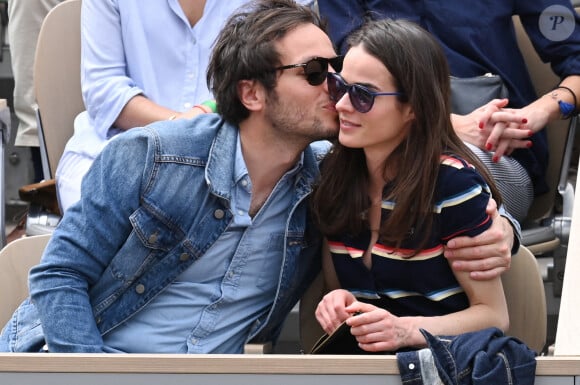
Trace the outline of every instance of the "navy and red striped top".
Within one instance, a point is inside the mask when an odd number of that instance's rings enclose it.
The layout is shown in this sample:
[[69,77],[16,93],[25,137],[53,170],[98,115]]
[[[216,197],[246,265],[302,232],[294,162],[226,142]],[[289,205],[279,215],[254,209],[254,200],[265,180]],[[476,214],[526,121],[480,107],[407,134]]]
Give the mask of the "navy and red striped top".
[[[370,270],[363,263],[363,254],[369,246],[371,234],[368,230],[356,236],[347,235],[339,238],[328,238],[329,246],[335,269],[342,288],[350,291],[362,301],[372,303],[388,310],[398,316],[416,315],[431,316],[447,314],[464,309],[469,306],[466,295],[458,283],[443,253],[443,247],[449,239],[458,236],[474,236],[481,233],[490,227],[491,219],[485,211],[490,195],[490,191],[483,177],[470,165],[458,157],[445,155],[441,157],[441,163],[435,191],[434,221],[426,246],[413,256],[415,249],[423,239],[423,235],[410,231],[408,237],[398,249],[377,242],[372,249],[372,266]],[[396,202],[382,200],[382,222],[387,218]]]

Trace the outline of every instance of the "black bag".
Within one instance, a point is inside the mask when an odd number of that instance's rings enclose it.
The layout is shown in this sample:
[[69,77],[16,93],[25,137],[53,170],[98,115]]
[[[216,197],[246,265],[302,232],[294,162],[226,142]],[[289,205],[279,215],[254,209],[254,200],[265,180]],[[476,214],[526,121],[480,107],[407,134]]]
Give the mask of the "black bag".
[[503,81],[499,75],[488,73],[481,76],[466,78],[462,78],[450,76],[451,88],[451,112],[456,114],[463,115],[470,113],[474,110],[486,104],[493,99],[499,99],[508,98],[509,93]]

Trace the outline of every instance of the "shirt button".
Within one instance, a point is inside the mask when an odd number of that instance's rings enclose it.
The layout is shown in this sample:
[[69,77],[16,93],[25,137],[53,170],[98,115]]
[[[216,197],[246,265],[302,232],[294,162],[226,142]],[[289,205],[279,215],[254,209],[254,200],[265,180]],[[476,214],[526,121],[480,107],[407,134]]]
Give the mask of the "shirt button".
[[189,255],[186,253],[182,253],[180,256],[180,261],[182,261],[183,262],[188,260],[189,259]]
[[223,210],[219,209],[216,209],[214,212],[214,217],[217,219],[221,219],[223,218],[225,214]]
[[408,367],[410,370],[414,370],[415,368],[415,364],[411,363],[408,365]]
[[238,210],[238,215],[242,216],[243,214],[244,216],[244,211],[242,210]]
[[135,290],[137,294],[143,294],[145,291],[145,286],[142,284],[138,284],[137,286],[136,284]]
[[157,242],[158,237],[158,233],[153,233],[153,235],[152,233],[148,239],[148,242],[152,244]]
[[196,338],[192,338],[191,341],[191,343],[195,345],[196,343],[197,345],[198,340]]
[[241,185],[245,187],[248,185],[248,181],[245,179],[244,178],[241,182]]
[[184,106],[187,110],[188,109],[192,107],[192,103],[188,102],[186,102],[185,104],[184,102]]

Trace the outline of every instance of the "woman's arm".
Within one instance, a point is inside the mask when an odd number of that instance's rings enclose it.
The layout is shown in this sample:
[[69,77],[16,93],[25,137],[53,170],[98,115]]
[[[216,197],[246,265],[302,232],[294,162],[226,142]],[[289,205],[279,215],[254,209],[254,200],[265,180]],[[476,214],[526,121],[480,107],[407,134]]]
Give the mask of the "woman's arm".
[[350,292],[340,289],[340,284],[334,267],[327,239],[324,239],[322,249],[322,265],[326,288],[331,291],[325,295],[320,302],[315,312],[316,317],[323,330],[327,333],[331,333],[347,318],[352,315],[344,309],[357,300]]
[[182,113],[174,111],[159,105],[142,95],[137,95],[130,100],[125,106],[114,123],[115,126],[124,130],[144,126],[153,122],[162,120],[185,119],[192,118],[206,112],[198,106],[196,106]]
[[344,310],[352,314],[359,312],[364,313],[349,318],[346,322],[351,328],[351,332],[358,340],[362,349],[368,351],[395,351],[403,347],[426,347],[425,337],[420,333],[419,328],[424,329],[435,335],[454,335],[483,329],[489,327],[497,327],[503,330],[507,330],[509,323],[509,319],[506,302],[500,278],[486,281],[473,281],[467,273],[460,272],[455,275],[467,295],[470,304],[467,309],[441,316],[427,317],[418,316],[410,317],[396,317],[386,310],[361,302],[354,302]]
[[[156,103],[147,96],[148,90],[142,88],[135,79],[135,75],[129,72],[129,61],[146,60],[148,56],[139,57],[141,51],[162,54],[153,42],[145,42],[134,38],[134,34],[143,34],[146,30],[145,26],[152,27],[156,21],[151,12],[144,12],[130,15],[134,18],[142,18],[137,21],[126,18],[117,1],[87,0],[82,3],[81,26],[81,57],[82,65],[81,80],[85,104],[94,127],[102,138],[107,137],[109,127],[114,127],[125,130],[146,125],[155,121],[166,120],[170,118],[186,118],[195,116],[198,112],[196,107],[181,113]],[[168,78],[164,83],[157,86],[167,86]],[[125,14],[132,10],[124,9]],[[141,47],[138,42],[147,45]],[[174,91],[180,93],[180,88]]]

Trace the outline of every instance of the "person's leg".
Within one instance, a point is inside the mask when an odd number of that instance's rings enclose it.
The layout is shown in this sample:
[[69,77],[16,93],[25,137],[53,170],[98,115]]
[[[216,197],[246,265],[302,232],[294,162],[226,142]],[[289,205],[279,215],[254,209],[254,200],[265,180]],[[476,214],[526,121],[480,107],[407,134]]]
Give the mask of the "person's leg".
[[[14,91],[14,109],[19,121],[15,142],[15,146],[38,147],[39,143],[36,119],[34,110],[33,69],[37,38],[43,21],[47,13],[55,6],[64,0],[13,0],[8,2],[9,21],[8,26],[8,34],[12,64],[12,70],[15,84]],[[35,175],[35,181],[42,176]],[[35,174],[38,167],[35,164]],[[33,156],[33,162],[37,161]]]
[[499,162],[493,162],[492,159],[493,154],[482,150],[466,142],[469,147],[488,169],[494,179],[501,194],[507,211],[517,220],[521,222],[525,219],[534,197],[532,182],[526,170],[514,159],[504,155]]

